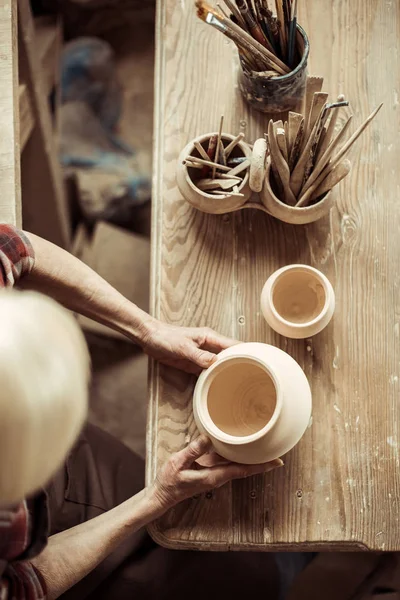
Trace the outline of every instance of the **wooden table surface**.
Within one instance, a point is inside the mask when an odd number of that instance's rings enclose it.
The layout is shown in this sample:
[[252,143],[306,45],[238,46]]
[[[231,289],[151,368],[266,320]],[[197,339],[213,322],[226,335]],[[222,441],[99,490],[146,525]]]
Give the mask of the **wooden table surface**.
[[[154,316],[177,325],[208,326],[243,341],[262,341],[278,346],[294,357],[305,371],[313,392],[313,418],[300,444],[285,457],[285,467],[275,473],[229,484],[217,491],[182,503],[150,528],[158,543],[172,548],[271,550],[357,549],[400,550],[399,392],[400,388],[400,222],[399,113],[400,71],[398,41],[400,37],[400,4],[395,0],[300,0],[298,21],[309,34],[311,45],[309,73],[325,77],[324,89],[334,97],[343,92],[352,104],[353,130],[382,100],[385,107],[351,152],[352,173],[340,186],[337,202],[328,217],[308,226],[289,226],[258,211],[248,210],[221,216],[209,216],[194,210],[181,196],[174,179],[178,152],[196,135],[217,129],[221,113],[225,115],[225,132],[244,131],[250,143],[266,131],[267,118],[250,110],[242,100],[236,82],[237,53],[223,35],[197,19],[192,0],[158,0],[152,260],[152,309]],[[259,297],[264,281],[277,268],[294,262],[310,264],[324,272],[335,287],[337,306],[333,321],[322,333],[311,339],[295,341],[283,338],[268,328],[260,313]],[[191,405],[194,379],[183,374],[153,363],[150,374],[147,479],[153,481],[158,466],[196,434]]]

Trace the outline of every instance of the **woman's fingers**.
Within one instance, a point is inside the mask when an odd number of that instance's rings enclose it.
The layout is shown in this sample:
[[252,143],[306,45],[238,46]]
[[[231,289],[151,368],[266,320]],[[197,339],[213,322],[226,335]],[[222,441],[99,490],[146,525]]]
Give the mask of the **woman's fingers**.
[[282,460],[278,458],[267,463],[252,465],[245,465],[231,462],[225,465],[218,465],[213,467],[190,471],[186,473],[187,478],[194,483],[202,484],[203,489],[210,489],[219,487],[231,480],[245,478],[251,476],[268,472],[285,465]]
[[192,441],[187,447],[175,454],[172,458],[174,465],[177,470],[184,470],[189,469],[196,460],[206,453],[211,449],[212,445],[211,441],[204,435],[200,435],[196,440]]

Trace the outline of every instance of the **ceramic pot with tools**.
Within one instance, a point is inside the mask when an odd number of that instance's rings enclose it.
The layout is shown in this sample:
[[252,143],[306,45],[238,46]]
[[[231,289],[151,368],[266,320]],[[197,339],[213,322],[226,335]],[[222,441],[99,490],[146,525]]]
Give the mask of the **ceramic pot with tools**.
[[281,349],[262,343],[241,343],[221,352],[214,364],[200,375],[195,388],[193,402],[194,417],[199,430],[210,438],[217,453],[229,460],[246,464],[256,464],[266,462],[282,456],[295,446],[305,432],[311,416],[311,392],[306,376],[296,361]]
[[336,190],[333,189],[326,193],[314,204],[302,207],[291,206],[278,198],[276,189],[271,177],[271,165],[268,161],[265,180],[263,188],[260,194],[260,198],[262,203],[270,214],[276,218],[284,222],[297,225],[310,223],[318,220],[329,213],[334,203]]
[[297,339],[307,338],[317,334],[327,326],[333,315],[335,307],[335,296],[333,288],[326,276],[318,270],[308,265],[294,264],[282,268],[273,273],[268,279],[263,288],[261,296],[261,308],[266,321],[275,331],[284,336]]
[[[251,195],[251,190],[249,186],[249,162],[244,170],[240,171],[241,161],[251,156],[251,148],[241,139],[235,144],[231,152],[229,152],[229,145],[239,138],[225,133],[220,136],[225,150],[228,149],[228,164],[232,163],[231,167],[224,167],[224,172],[220,175],[213,174],[211,167],[206,174],[203,169],[208,167],[201,162],[196,163],[196,158],[204,161],[211,137],[218,135],[213,132],[200,136],[188,143],[179,156],[177,166],[177,183],[180,191],[186,200],[200,211],[213,214],[222,214],[239,208],[245,204]],[[220,187],[216,189],[200,189],[200,185],[208,186],[217,177]],[[190,161],[187,157],[193,157]],[[230,172],[234,173],[231,177]]]

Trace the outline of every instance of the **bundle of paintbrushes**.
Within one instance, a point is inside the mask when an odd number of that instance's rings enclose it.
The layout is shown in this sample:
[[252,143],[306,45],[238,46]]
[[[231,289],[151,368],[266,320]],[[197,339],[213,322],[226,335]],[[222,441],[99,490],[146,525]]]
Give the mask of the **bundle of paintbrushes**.
[[268,141],[271,169],[271,181],[279,199],[290,206],[304,207],[315,203],[328,192],[349,173],[351,166],[345,156],[351,147],[381,108],[382,104],[364,121],[345,143],[343,143],[353,117],[348,117],[337,133],[336,128],[342,107],[349,105],[342,95],[338,97],[337,102],[328,103],[328,94],[319,91],[307,98],[304,114],[289,112],[287,121],[268,122]]
[[296,46],[297,24],[297,0],[275,0],[276,10],[276,16],[274,16],[268,5],[268,0],[223,0],[229,12],[227,12],[219,3],[216,10],[202,0],[197,0],[196,5],[199,18],[221,31],[237,45],[242,66],[246,72],[262,72],[271,78],[277,77],[289,73],[299,61]]
[[244,137],[243,133],[238,134],[233,140],[229,140],[223,137],[222,130],[224,117],[222,115],[218,133],[211,136],[204,146],[198,142],[194,142],[194,151],[183,160],[184,164],[188,167],[198,171],[191,179],[198,189],[208,194],[217,196],[221,195],[228,196],[244,196],[240,192],[240,187],[249,168],[250,164],[250,160],[241,153],[237,157],[235,150],[238,144]]

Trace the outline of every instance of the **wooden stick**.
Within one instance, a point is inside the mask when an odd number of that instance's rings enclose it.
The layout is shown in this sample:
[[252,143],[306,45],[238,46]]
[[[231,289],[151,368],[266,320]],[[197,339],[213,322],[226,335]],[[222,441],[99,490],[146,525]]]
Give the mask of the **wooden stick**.
[[224,169],[228,168],[228,174],[232,176],[232,175],[236,175],[247,169],[250,165],[250,161],[251,160],[247,159],[246,160],[232,169],[228,167],[224,167]]
[[317,125],[316,123],[307,141],[305,143],[303,140],[303,149],[298,160],[296,165],[290,177],[290,186],[293,193],[296,196],[296,198],[302,188],[306,166],[309,156],[314,139]]
[[275,0],[277,19],[278,19],[279,35],[282,56],[287,57],[287,38],[286,34],[285,21],[283,5],[283,0]]
[[229,0],[223,0],[226,5],[231,12],[236,18],[244,30],[248,30],[245,22],[240,12],[234,4],[234,3]]
[[[217,140],[217,134],[216,136],[215,134],[210,137],[206,153],[207,153],[208,159],[209,160],[211,161],[215,161],[216,148]],[[207,176],[210,169],[206,166],[204,166],[202,174],[203,178]]]
[[196,185],[199,189],[204,191],[213,189],[220,188],[224,190],[234,187],[237,183],[236,178],[228,179],[215,179],[208,178],[204,179],[196,180]]
[[279,148],[285,161],[288,162],[288,151],[286,137],[284,128],[280,128],[278,127],[276,131],[276,137]]
[[305,121],[307,124],[308,120],[308,116],[310,112],[313,100],[314,94],[321,91],[323,83],[323,77],[308,77],[306,87],[306,93],[304,97],[303,102],[302,108],[300,112],[304,115]]
[[237,33],[238,36],[242,38],[243,42],[246,42],[261,54],[267,60],[275,65],[273,68],[282,74],[286,74],[290,72],[290,70],[285,63],[281,60],[274,54],[258,42],[253,38],[245,31],[231,21],[227,24],[225,18],[223,18],[223,24],[230,28]]
[[[337,120],[339,113],[340,109],[339,107],[334,109],[331,113],[330,120],[327,129],[326,134],[323,139],[319,149],[316,157],[317,159],[322,156],[325,151],[330,143],[335,130]],[[344,95],[339,95],[337,99],[338,102],[344,101],[345,98]]]
[[220,139],[219,150],[219,161],[220,161],[222,165],[227,166],[225,151],[225,150],[222,139],[221,141]]
[[350,172],[351,168],[351,164],[348,159],[344,159],[344,160],[340,162],[333,168],[314,192],[310,197],[310,203],[314,201],[329,191],[346,176]]
[[225,154],[227,161],[231,153],[234,148],[245,136],[243,132],[241,132],[231,141],[225,149]]
[[293,146],[302,122],[304,122],[304,117],[299,113],[294,112],[290,111],[288,115],[288,152],[290,157]]
[[274,133],[273,121],[270,119],[268,126],[268,140],[270,148],[271,162],[273,161],[282,183],[285,202],[292,206],[296,203],[296,199],[290,188],[290,173],[288,165],[281,153],[276,139]]
[[228,172],[232,169],[230,167],[226,167],[223,165],[218,164],[212,161],[207,161],[198,157],[190,156],[188,156],[183,162],[184,165],[188,161],[194,163],[196,163],[212,167],[216,167],[216,169],[226,172]]
[[221,31],[230,39],[243,48],[251,53],[254,59],[261,62],[267,68],[275,69],[281,74],[289,73],[289,69],[273,54],[269,50],[263,46],[242,28],[216,11],[210,6],[201,0],[197,0],[195,4],[197,8],[197,15],[204,21]]
[[316,181],[320,174],[328,163],[335,149],[339,144],[343,138],[349,127],[352,120],[352,115],[351,115],[341,130],[337,135],[332,141],[323,155],[315,166],[310,176],[303,187],[300,195],[302,196],[310,187]]
[[229,192],[217,190],[213,190],[212,193],[212,194],[228,196],[235,196],[244,197],[244,194],[243,194],[239,192]]
[[322,109],[315,124],[314,131],[313,141],[311,145],[310,150],[309,156],[307,161],[304,173],[303,185],[308,178],[314,166],[316,150],[321,136],[322,131],[326,122],[329,112],[329,105],[325,104],[324,108]]
[[203,158],[205,160],[210,160],[210,158],[206,151],[205,151],[203,147],[199,142],[195,141],[194,144],[195,147],[199,153],[202,159]]
[[242,178],[238,177],[234,175],[235,176],[230,175],[227,173],[219,173],[218,175],[219,179],[233,179],[237,181],[237,182],[241,182],[242,180]]
[[304,140],[306,141],[311,133],[313,129],[315,124],[320,116],[324,106],[326,103],[328,98],[328,94],[323,92],[316,92],[314,94],[312,103],[310,111],[308,114],[307,121],[305,128],[305,135]]
[[[216,164],[217,163],[219,162],[219,155],[220,149],[221,137],[224,119],[224,115],[222,115],[220,120],[220,124],[218,132],[217,139],[215,154],[214,160]],[[215,177],[216,169],[214,166],[212,172],[212,176],[213,180]]]

